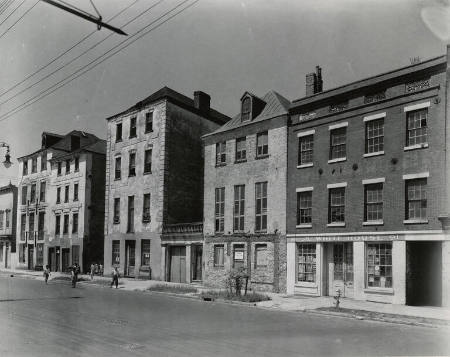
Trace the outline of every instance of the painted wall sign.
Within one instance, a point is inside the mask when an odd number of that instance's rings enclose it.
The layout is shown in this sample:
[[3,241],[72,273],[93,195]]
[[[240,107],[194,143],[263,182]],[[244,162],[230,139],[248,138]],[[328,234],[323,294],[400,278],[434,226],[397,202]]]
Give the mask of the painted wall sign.
[[330,242],[353,241],[385,241],[404,240],[404,236],[400,236],[396,234],[390,235],[368,235],[346,236],[323,236],[301,237],[296,237],[295,239],[296,241],[315,242]]
[[234,259],[237,260],[243,260],[244,258],[244,252],[242,251],[235,251],[234,254]]

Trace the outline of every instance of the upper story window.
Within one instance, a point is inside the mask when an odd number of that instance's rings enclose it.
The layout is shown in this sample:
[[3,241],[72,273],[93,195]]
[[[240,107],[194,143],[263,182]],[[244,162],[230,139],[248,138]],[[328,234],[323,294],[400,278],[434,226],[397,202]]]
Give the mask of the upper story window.
[[314,139],[314,135],[312,134],[308,134],[310,135],[305,135],[299,136],[298,141],[298,166],[309,165],[313,164],[313,155]]
[[245,185],[235,185],[234,188],[234,199],[233,222],[233,232],[240,232],[244,231],[245,204]]
[[256,156],[259,157],[263,157],[268,155],[268,132],[266,131],[267,132],[258,133],[257,135],[257,139]]
[[128,199],[128,217],[127,228],[127,232],[130,233],[134,232],[134,196],[129,196]]
[[73,200],[74,201],[78,201],[78,198],[79,184],[77,183],[74,184]]
[[236,162],[245,161],[246,159],[246,137],[244,137],[236,139],[236,147],[235,160]]
[[416,179],[406,180],[406,220],[427,220],[427,195],[426,190],[427,182],[427,178],[420,178]]
[[23,161],[23,176],[29,175],[28,174],[28,161]]
[[68,234],[69,230],[69,214],[65,214],[63,218],[63,234]]
[[22,190],[21,201],[22,205],[26,205],[27,203],[27,186],[22,186]]
[[10,226],[11,214],[11,210],[7,209],[5,210],[6,222],[5,228],[9,228]]
[[261,182],[255,184],[255,225],[255,231],[259,232],[267,230],[267,182]]
[[411,111],[407,112],[407,146],[413,146],[427,143],[427,126],[428,108],[423,108],[423,109]]
[[74,171],[77,172],[79,171],[79,157],[75,157],[74,162]]
[[2,210],[0,210],[0,229],[3,229],[4,213],[4,211]]
[[32,168],[31,172],[33,173],[36,173],[37,171],[37,157],[33,157],[35,158],[32,158]]
[[59,177],[62,173],[62,164],[63,163],[59,162],[57,164],[57,174]]
[[121,178],[121,158],[120,156],[115,158],[115,180],[120,180]]
[[366,132],[365,149],[366,154],[378,153],[384,151],[384,118],[368,121],[366,123],[366,127],[365,134]]
[[364,222],[377,222],[375,221],[383,222],[383,182],[378,183],[368,184],[364,186],[365,195],[364,200],[365,209],[364,212]]
[[331,160],[342,159],[346,158],[346,127],[342,127],[330,130],[330,152],[329,159]]
[[35,217],[34,213],[30,213],[29,216],[29,230],[30,234],[29,238],[33,238],[32,233],[34,232],[35,222]]
[[57,194],[56,203],[60,203],[61,201],[61,187],[57,187]]
[[145,223],[150,222],[150,193],[146,193],[143,197],[143,212],[142,221]]
[[223,267],[224,265],[224,245],[222,244],[220,245],[215,245],[214,248],[214,266],[217,267]]
[[144,160],[144,174],[153,172],[152,171],[152,149],[147,149],[146,151],[145,149]]
[[136,176],[136,167],[135,169],[136,163],[136,153],[134,152],[130,152],[129,155],[129,177]]
[[65,192],[64,201],[65,203],[69,202],[69,185],[66,185],[65,188]]
[[302,225],[311,225],[312,221],[312,190],[306,190],[304,191],[297,192],[297,226]]
[[129,138],[133,138],[136,137],[137,133],[136,126],[136,122],[137,118],[135,117],[131,117],[130,120],[130,125]]
[[41,181],[40,184],[40,199],[39,197],[40,202],[45,202],[46,198],[46,183],[45,181]]
[[59,235],[60,233],[60,229],[61,217],[60,215],[56,215],[55,218],[55,235]]
[[30,197],[30,201],[31,203],[35,203],[36,197],[36,184],[32,184],[31,186]]
[[69,159],[65,161],[65,170],[66,174],[69,174],[70,172],[70,159]]
[[328,219],[328,223],[331,224],[341,223],[345,223],[345,187],[337,187],[335,188],[330,188],[329,191]]
[[72,218],[72,233],[77,233],[78,231],[78,213],[73,213]]
[[243,121],[247,121],[251,119],[251,99],[248,97],[247,97],[243,99],[242,103],[241,120]]
[[153,131],[153,112],[147,112],[145,115],[145,133],[148,133]]
[[116,224],[120,223],[120,198],[114,198],[114,210],[113,223]]
[[118,142],[122,141],[122,123],[117,123],[116,126],[116,142]]
[[41,156],[41,171],[45,171],[47,168],[47,159],[46,154],[45,154]]
[[224,231],[224,219],[225,197],[225,188],[223,187],[221,188],[216,188],[215,191],[215,232],[219,233],[223,233]]
[[216,143],[216,165],[225,165],[226,163],[226,142],[224,141],[225,142]]

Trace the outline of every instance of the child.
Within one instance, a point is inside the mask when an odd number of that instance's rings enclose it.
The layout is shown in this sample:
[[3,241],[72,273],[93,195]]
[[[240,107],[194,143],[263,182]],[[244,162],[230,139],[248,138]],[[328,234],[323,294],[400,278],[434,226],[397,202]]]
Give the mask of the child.
[[45,270],[44,268],[43,274],[45,279],[45,283],[48,284],[48,280],[50,273],[49,265],[46,265]]

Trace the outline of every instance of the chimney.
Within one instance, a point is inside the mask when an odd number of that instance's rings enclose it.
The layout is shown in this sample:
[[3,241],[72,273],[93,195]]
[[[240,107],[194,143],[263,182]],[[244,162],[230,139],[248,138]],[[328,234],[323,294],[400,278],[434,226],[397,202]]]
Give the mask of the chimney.
[[209,95],[201,91],[195,91],[194,94],[194,106],[202,112],[205,113],[209,113],[210,107],[210,99],[211,99]]
[[318,66],[316,66],[316,73],[308,73],[306,76],[306,96],[310,96],[317,93],[321,92],[323,89],[323,83],[322,79],[321,68]]
[[317,83],[315,93],[317,93],[322,92],[323,88],[322,71],[320,66],[316,66],[316,75]]

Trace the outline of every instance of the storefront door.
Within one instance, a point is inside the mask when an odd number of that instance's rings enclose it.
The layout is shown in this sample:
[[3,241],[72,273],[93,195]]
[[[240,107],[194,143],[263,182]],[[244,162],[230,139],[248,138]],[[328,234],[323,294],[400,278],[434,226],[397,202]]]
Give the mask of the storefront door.
[[346,243],[335,243],[333,247],[333,260],[334,266],[333,277],[332,290],[330,294],[335,295],[337,290],[340,290],[341,296],[346,297],[353,297],[353,242],[348,242]]
[[135,273],[135,248],[136,242],[133,240],[128,240],[130,241],[126,241],[125,246],[126,251],[125,262],[125,275],[127,276],[134,277]]
[[185,283],[186,281],[186,250],[185,246],[171,246],[170,249],[170,280],[168,280],[172,282]]
[[33,257],[34,253],[34,249],[33,245],[28,245],[28,268],[29,270],[33,270],[34,268],[34,262]]
[[69,270],[69,266],[70,262],[69,263],[70,253],[70,249],[68,248],[62,248],[62,271],[66,272]]
[[202,279],[202,261],[203,247],[200,245],[193,245],[192,270],[192,280],[197,281],[203,280]]

